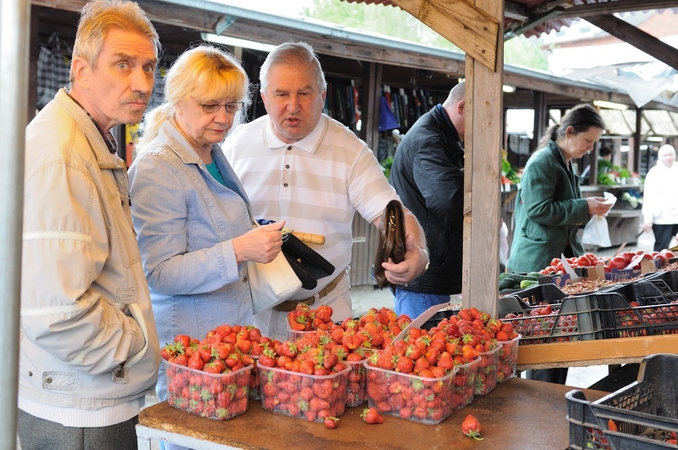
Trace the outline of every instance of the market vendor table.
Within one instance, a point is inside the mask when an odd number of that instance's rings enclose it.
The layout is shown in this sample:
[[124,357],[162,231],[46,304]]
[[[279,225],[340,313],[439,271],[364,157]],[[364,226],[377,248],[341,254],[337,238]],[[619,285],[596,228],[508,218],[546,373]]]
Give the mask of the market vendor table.
[[[515,378],[499,386],[488,395],[476,397],[469,406],[453,412],[447,419],[436,425],[424,425],[385,415],[384,424],[368,425],[359,417],[366,404],[353,408],[347,408],[336,429],[330,430],[320,424],[266,412],[258,401],[251,401],[247,413],[223,422],[209,420],[172,408],[165,401],[149,407],[140,412],[137,430],[140,450],[150,450],[150,439],[168,441],[201,450],[214,449],[293,449],[297,448],[350,449],[372,449],[453,448],[462,450],[480,447],[490,449],[566,449],[569,444],[569,426],[566,420],[567,406],[565,395],[573,387]],[[482,423],[484,440],[480,443],[462,435],[459,427],[467,414],[473,414]],[[583,390],[588,400],[596,400],[607,393],[601,391]]]
[[678,334],[646,336],[585,341],[554,343],[519,346],[517,366],[518,370],[566,367],[580,367],[594,365],[602,365],[638,363],[646,356],[658,353],[665,353],[678,354]]

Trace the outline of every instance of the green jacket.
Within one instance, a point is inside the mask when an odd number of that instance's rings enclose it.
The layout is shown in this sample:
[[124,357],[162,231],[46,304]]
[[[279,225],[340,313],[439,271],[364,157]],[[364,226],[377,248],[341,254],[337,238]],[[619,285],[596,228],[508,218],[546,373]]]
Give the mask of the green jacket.
[[525,167],[516,199],[515,214],[515,230],[509,259],[507,263],[507,269],[514,273],[538,271],[550,265],[550,261],[555,257],[560,257],[569,242],[575,256],[581,256],[585,251],[577,234],[579,228],[584,226],[589,219],[588,206],[586,200],[582,198],[579,186],[579,177],[572,173],[571,165],[566,163],[562,153],[554,141],[549,141],[548,145],[531,156]]

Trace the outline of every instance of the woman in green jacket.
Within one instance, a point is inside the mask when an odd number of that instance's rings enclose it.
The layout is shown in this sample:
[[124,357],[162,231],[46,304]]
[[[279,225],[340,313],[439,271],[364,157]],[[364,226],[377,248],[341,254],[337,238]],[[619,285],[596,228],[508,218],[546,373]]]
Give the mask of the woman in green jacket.
[[571,160],[580,158],[591,151],[603,132],[604,123],[598,112],[589,104],[581,104],[569,111],[562,119],[562,123],[551,126],[540,143],[540,149],[531,156],[524,170],[517,196],[515,211],[516,228],[507,269],[515,273],[539,271],[550,265],[550,260],[563,254],[567,257],[583,255],[584,250],[577,233],[579,228],[584,226],[592,215],[604,215],[610,207],[602,197],[582,198],[579,186],[579,177],[572,171]]
[[[587,103],[575,107],[562,118],[562,123],[551,126],[540,143],[539,150],[532,155],[525,167],[517,197],[515,210],[516,228],[507,269],[514,273],[539,271],[550,265],[551,260],[562,255],[566,257],[580,256],[585,252],[577,233],[579,228],[584,226],[592,215],[604,215],[611,206],[603,203],[604,198],[598,197],[582,198],[579,186],[579,177],[573,172],[571,161],[580,158],[591,151],[604,130],[604,123],[598,112]],[[527,378],[565,384],[567,373],[566,369],[527,370]]]

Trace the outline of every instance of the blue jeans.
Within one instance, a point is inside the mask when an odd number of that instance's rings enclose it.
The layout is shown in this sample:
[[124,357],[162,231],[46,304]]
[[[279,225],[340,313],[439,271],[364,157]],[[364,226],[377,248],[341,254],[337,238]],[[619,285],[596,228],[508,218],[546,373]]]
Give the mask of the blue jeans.
[[398,288],[396,288],[394,303],[395,303],[395,311],[397,315],[406,314],[412,319],[414,319],[431,307],[442,303],[446,303],[450,301],[450,295],[446,295],[430,294],[410,291]]

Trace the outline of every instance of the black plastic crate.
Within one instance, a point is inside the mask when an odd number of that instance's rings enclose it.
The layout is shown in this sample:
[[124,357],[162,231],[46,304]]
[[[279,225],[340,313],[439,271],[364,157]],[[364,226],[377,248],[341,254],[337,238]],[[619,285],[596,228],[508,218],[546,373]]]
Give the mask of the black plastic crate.
[[498,316],[503,319],[508,313],[522,314],[529,315],[530,311],[533,309],[520,298],[513,294],[500,297],[498,301]]
[[633,307],[625,297],[616,292],[597,293],[605,338],[633,337],[640,336],[668,334],[678,334],[678,303],[647,305]]
[[644,279],[632,282],[618,284],[602,290],[605,292],[615,292],[621,294],[630,302],[636,302],[641,306],[657,305],[669,303],[678,299],[678,293],[673,291],[663,279],[658,279],[653,277],[649,277]]
[[531,306],[537,305],[542,302],[552,304],[561,303],[564,298],[569,295],[565,293],[553,283],[547,283],[545,284],[537,284],[525,289],[513,293],[509,295],[518,296],[522,301]]
[[[530,313],[539,308],[526,305],[520,298],[516,297],[512,299],[508,296],[499,299],[499,310],[502,321],[511,323],[516,331],[521,334],[520,345],[542,344],[544,343],[602,339],[604,334],[597,298],[593,295],[565,297],[561,303],[552,305],[554,313],[550,315],[542,315],[534,316]],[[522,317],[507,317],[510,313],[522,314]]]
[[[568,413],[567,419],[570,424],[570,448],[574,449],[651,450],[677,447],[664,442],[674,433],[678,433],[678,379],[675,375],[678,371],[678,355],[659,354],[646,357],[641,363],[637,381],[594,402],[588,402],[581,391],[574,390],[567,393]],[[609,429],[612,421],[616,430]]]
[[652,280],[661,280],[665,282],[668,287],[674,292],[678,292],[678,270],[671,270],[669,271],[663,271],[652,273],[645,278],[649,281]]
[[457,305],[450,304],[447,306],[443,307],[440,311],[435,314],[422,325],[421,328],[429,330],[433,327],[438,325],[443,319],[448,319],[453,316],[458,314],[461,308]]

